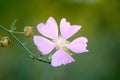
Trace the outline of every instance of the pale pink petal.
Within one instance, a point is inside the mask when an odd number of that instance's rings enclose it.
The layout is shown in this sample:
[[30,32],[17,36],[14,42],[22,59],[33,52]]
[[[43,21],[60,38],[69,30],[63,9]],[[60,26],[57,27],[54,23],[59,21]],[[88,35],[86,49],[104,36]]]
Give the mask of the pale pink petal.
[[71,42],[72,43],[66,44],[66,47],[70,49],[72,51],[76,53],[88,52],[87,48],[86,50],[88,40],[86,40],[88,39],[84,37],[80,37],[76,39]]
[[70,23],[65,20],[67,19],[63,18],[62,17],[60,24],[60,28],[61,34],[63,39],[67,39],[74,35],[77,31],[78,33],[78,31],[81,27],[82,26],[76,25],[70,25]]
[[56,46],[54,43],[47,39],[41,36],[34,36],[34,38],[33,39],[35,44],[40,52],[44,55],[49,54]]
[[53,17],[49,17],[49,18],[46,23],[46,24],[41,23],[37,25],[37,28],[40,33],[45,36],[52,39],[56,39],[54,40],[58,39],[58,29],[57,24]]
[[69,63],[76,61],[67,53],[61,48],[59,49],[58,50],[58,51],[53,54],[52,58],[51,65],[55,67],[68,64]]

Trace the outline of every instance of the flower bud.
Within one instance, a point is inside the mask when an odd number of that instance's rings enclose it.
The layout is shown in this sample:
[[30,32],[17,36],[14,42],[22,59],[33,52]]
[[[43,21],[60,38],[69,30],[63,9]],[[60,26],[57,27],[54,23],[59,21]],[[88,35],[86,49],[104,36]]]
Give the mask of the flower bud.
[[25,35],[28,37],[32,36],[33,34],[33,27],[27,26],[24,28]]
[[10,45],[10,41],[9,37],[5,36],[6,37],[1,37],[0,40],[1,47],[6,47]]

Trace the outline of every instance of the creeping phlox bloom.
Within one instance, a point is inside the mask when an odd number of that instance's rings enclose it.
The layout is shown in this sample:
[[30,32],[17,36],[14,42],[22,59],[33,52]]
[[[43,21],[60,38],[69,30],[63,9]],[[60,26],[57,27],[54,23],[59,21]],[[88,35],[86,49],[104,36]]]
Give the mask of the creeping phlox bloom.
[[71,42],[67,41],[67,39],[74,35],[81,27],[82,26],[76,25],[70,25],[70,23],[65,20],[67,19],[63,18],[61,19],[60,24],[60,31],[61,35],[58,35],[58,27],[56,22],[53,17],[49,17],[49,18],[46,23],[47,24],[42,23],[38,24],[37,27],[38,31],[44,36],[48,38],[45,38],[41,36],[37,36],[35,35],[33,39],[35,44],[40,52],[44,55],[46,55],[50,53],[55,47],[57,51],[51,56],[51,65],[55,67],[62,65],[64,65],[75,61],[71,56],[70,50],[71,51],[75,53],[89,52],[88,51],[86,48],[87,46],[87,44],[86,44],[88,40],[86,39],[88,38],[83,37],[79,37]]

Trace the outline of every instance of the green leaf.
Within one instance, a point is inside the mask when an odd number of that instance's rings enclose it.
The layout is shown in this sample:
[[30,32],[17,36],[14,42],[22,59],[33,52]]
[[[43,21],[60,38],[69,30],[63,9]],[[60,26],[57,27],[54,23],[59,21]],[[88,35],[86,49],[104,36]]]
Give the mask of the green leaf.
[[17,19],[15,19],[10,26],[10,27],[12,31],[16,30],[16,29],[15,25],[17,21]]

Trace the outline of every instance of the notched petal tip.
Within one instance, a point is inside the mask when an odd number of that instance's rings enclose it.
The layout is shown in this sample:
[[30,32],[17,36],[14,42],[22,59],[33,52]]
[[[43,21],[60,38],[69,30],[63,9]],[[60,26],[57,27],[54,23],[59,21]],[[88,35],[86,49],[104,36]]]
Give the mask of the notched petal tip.
[[67,22],[65,18],[62,18],[60,23],[60,27],[61,35],[63,39],[67,39],[74,35],[74,34],[78,32],[81,27],[80,25],[72,25],[68,22]]
[[38,30],[42,35],[52,39],[58,39],[58,27],[56,22],[54,18],[53,17],[49,17],[47,21],[46,20],[46,24],[41,23],[37,25],[37,28]]
[[66,44],[66,47],[70,49],[72,51],[76,53],[79,53],[88,52],[87,48],[86,50],[87,46],[88,39],[84,37],[80,37],[76,39],[71,42],[72,43]]
[[41,52],[42,52],[43,55],[49,54],[55,47],[56,45],[54,43],[47,39],[41,36],[34,36],[33,40],[34,40],[35,45],[36,45],[38,50]]
[[57,67],[63,65],[67,65],[65,64],[71,63],[75,61],[71,56],[62,49],[60,48],[58,51],[53,54],[51,64],[53,67]]

